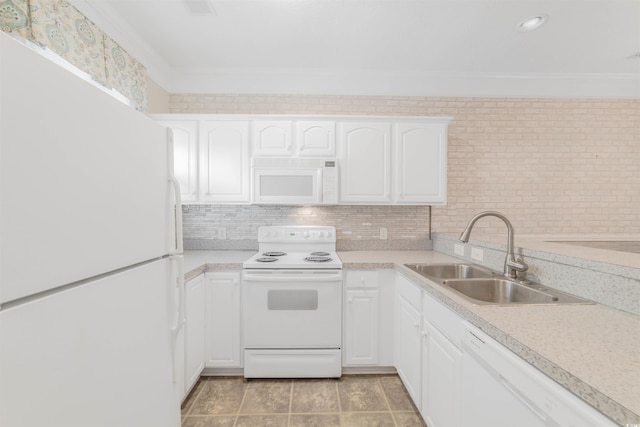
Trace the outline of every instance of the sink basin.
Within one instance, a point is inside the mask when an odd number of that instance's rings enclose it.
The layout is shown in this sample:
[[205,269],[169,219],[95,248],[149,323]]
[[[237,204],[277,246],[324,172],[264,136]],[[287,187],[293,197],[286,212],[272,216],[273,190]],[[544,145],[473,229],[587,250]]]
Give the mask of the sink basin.
[[593,304],[590,301],[539,285],[499,278],[491,278],[487,279],[458,279],[444,280],[442,284],[470,299],[473,303],[478,304],[510,305],[525,304]]
[[475,266],[467,264],[458,264],[452,263],[450,264],[405,264],[405,266],[421,275],[430,279],[455,279],[478,278],[489,278],[493,276],[491,271]]

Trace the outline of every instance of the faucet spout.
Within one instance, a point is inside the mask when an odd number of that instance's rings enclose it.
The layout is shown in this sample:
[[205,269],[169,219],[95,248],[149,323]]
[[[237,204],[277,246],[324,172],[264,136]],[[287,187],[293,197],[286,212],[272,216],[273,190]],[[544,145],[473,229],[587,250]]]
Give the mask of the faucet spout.
[[521,259],[516,257],[514,253],[514,233],[512,224],[504,215],[499,212],[493,211],[485,211],[477,214],[469,220],[468,224],[460,235],[459,240],[465,243],[468,243],[471,231],[476,222],[481,218],[488,216],[493,216],[502,220],[507,227],[507,254],[504,266],[504,276],[514,279],[517,278],[517,273],[526,271],[528,267],[526,263]]

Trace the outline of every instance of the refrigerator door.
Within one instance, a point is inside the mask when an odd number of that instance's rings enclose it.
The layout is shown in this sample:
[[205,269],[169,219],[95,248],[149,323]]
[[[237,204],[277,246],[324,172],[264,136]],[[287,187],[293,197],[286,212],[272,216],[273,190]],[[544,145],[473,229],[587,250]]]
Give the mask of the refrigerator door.
[[0,256],[0,304],[165,255],[176,247],[171,218],[171,202],[175,191],[168,180],[167,137],[165,129],[144,115],[122,103],[4,34],[0,33]]
[[175,311],[174,282],[171,278],[171,260],[165,259],[80,285],[70,289],[4,309],[0,314],[0,424],[13,427],[33,426],[64,427],[127,427],[178,427],[180,423],[180,408],[174,385],[172,362],[172,335],[169,331],[176,321]]

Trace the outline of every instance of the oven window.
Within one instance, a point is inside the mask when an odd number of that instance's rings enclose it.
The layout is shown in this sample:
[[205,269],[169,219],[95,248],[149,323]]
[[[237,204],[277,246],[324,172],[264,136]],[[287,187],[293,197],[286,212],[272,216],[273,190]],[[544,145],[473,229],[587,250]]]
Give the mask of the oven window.
[[301,196],[312,197],[314,189],[313,176],[309,175],[260,175],[260,197],[297,197]]
[[318,292],[315,290],[268,290],[267,303],[268,310],[317,310],[318,306]]

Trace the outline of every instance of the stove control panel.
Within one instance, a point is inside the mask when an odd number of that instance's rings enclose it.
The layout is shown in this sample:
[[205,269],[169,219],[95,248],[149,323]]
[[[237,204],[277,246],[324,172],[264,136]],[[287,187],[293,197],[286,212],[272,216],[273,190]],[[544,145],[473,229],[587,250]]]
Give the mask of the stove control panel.
[[331,226],[264,226],[259,228],[258,239],[259,243],[276,242],[284,243],[307,242],[336,242],[336,234],[335,227]]

